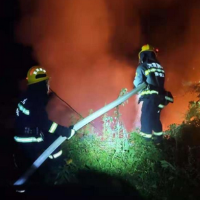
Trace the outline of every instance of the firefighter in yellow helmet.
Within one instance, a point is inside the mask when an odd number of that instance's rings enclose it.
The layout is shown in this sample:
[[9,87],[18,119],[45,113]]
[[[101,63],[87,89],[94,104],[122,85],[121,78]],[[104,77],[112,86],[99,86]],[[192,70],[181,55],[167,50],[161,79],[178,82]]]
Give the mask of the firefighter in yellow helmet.
[[[16,134],[14,137],[14,139],[17,144],[19,152],[18,154],[23,154],[23,156],[15,156],[24,159],[18,159],[18,164],[22,173],[38,158],[41,153],[46,149],[56,140],[59,135],[64,136],[69,138],[73,136],[75,132],[72,127],[68,128],[60,125],[50,120],[45,109],[48,101],[49,87],[49,77],[46,71],[43,67],[38,66],[34,66],[28,71],[27,76],[28,89],[22,96],[17,106],[16,113]],[[62,150],[58,147],[49,157],[50,160],[58,160],[62,154]]]
[[139,65],[136,70],[136,73],[134,81],[134,86],[136,87],[144,82],[147,84],[147,87],[139,93],[139,102],[137,103],[143,102],[142,106],[141,123],[141,130],[140,135],[149,141],[149,140],[154,139],[155,143],[159,145],[162,140],[163,132],[162,128],[162,124],[160,120],[160,115],[161,111],[169,102],[173,103],[173,98],[170,92],[166,91],[164,87],[165,79],[165,73],[164,69],[158,61],[157,59],[158,49],[156,49],[147,43],[146,45],[142,46],[141,50],[138,55],[139,59]]

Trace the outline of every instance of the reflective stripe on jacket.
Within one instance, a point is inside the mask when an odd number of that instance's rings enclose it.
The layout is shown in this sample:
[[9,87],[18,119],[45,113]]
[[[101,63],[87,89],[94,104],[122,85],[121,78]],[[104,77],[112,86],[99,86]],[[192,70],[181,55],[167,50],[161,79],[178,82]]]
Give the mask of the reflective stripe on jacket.
[[[44,101],[42,97],[40,101],[40,99],[38,98],[26,98],[24,99],[18,103],[18,106],[16,110],[16,134],[17,132],[15,139],[16,142],[41,142],[41,140],[39,139],[41,131],[44,135],[49,134],[54,134],[66,136],[68,139],[71,135],[71,129],[68,128],[57,124],[57,123],[50,120],[49,121],[48,115],[46,111],[46,104],[42,102]],[[35,131],[36,129],[37,127],[40,131]],[[29,131],[25,130],[28,128]]]

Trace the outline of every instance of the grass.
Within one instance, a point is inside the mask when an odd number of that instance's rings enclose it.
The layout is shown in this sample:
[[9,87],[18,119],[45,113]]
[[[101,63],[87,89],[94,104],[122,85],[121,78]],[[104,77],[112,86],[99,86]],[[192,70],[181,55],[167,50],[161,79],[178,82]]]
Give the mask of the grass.
[[57,176],[56,180],[54,180],[54,184],[59,185],[70,183],[76,183],[80,181],[78,174],[80,171],[104,173],[112,177],[118,177],[137,189],[144,199],[158,199],[162,200],[175,199],[189,200],[198,199],[200,196],[199,188],[200,184],[200,101],[190,102],[185,121],[181,125],[174,124],[170,125],[169,129],[165,133],[163,143],[160,147],[155,146],[153,142],[147,142],[137,134],[138,130],[131,133],[127,132],[120,119],[119,107],[116,107],[112,117],[106,114],[102,117],[103,125],[102,135],[97,135],[89,125],[83,130],[69,141],[64,143],[62,147],[64,151],[64,164],[59,167],[56,172]]

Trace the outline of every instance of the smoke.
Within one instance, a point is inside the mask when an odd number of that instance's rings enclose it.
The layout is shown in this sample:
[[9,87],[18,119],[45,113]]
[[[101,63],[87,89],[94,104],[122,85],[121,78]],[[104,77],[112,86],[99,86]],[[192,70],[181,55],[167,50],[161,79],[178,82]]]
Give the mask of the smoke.
[[[16,29],[16,34],[19,42],[24,44],[33,46],[35,58],[39,61],[39,63],[49,71],[51,76],[51,87],[66,101],[76,110],[84,116],[88,115],[90,109],[96,110],[111,102],[117,98],[121,89],[126,87],[130,91],[133,87],[132,83],[137,65],[137,56],[140,46],[147,42],[160,48],[160,59],[161,63],[166,70],[166,88],[171,91],[175,96],[175,103],[164,110],[162,118],[166,127],[170,123],[179,122],[182,120],[183,110],[186,109],[189,97],[183,99],[183,82],[198,80],[199,73],[197,68],[199,61],[197,47],[199,43],[198,13],[199,3],[195,4],[193,0],[190,1],[190,5],[186,7],[181,0],[174,1],[170,0],[161,1],[157,0],[147,1],[131,0],[127,1],[113,0],[108,1],[104,0],[62,0],[58,1],[48,0],[21,0],[21,19]],[[122,118],[128,130],[132,129],[134,125],[139,125],[140,108],[137,104],[137,97],[132,97],[127,105],[121,108]],[[57,115],[57,121],[62,123],[64,115]]]

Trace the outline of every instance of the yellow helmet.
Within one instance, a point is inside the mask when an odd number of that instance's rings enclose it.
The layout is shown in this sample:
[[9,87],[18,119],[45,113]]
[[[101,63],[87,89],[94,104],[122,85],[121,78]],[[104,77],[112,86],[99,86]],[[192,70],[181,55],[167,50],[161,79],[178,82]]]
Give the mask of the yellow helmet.
[[145,51],[151,51],[155,53],[155,56],[157,52],[158,54],[158,49],[156,49],[152,46],[148,44],[145,45],[143,45],[141,49],[141,50],[138,55],[138,56],[140,60],[140,54]]
[[34,84],[45,80],[48,80],[49,78],[47,74],[45,69],[44,69],[39,66],[32,66],[34,67],[30,68],[27,74],[27,78],[26,78],[28,82],[28,85]]

